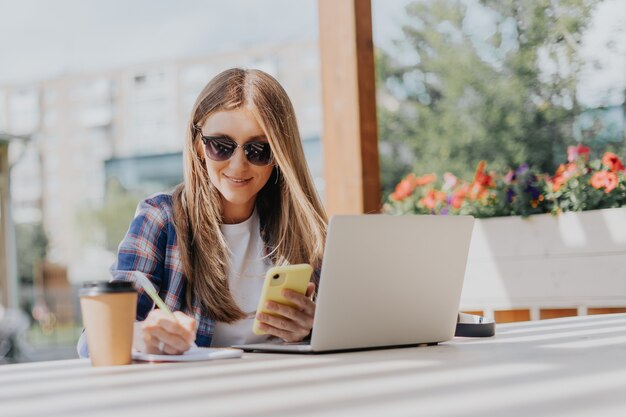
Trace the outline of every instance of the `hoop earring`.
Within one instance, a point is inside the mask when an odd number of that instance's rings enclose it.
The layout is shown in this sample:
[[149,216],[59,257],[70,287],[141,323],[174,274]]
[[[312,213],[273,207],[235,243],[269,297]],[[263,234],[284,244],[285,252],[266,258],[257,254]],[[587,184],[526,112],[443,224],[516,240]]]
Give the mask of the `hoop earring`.
[[275,185],[278,184],[279,172],[278,168],[276,166],[275,168],[276,176],[275,181]]

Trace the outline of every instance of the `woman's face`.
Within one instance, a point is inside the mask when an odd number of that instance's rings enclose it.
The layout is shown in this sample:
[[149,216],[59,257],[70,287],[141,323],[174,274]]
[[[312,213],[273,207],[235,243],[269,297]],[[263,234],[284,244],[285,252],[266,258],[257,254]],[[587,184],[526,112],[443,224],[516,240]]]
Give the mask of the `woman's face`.
[[[273,165],[260,166],[251,164],[246,157],[243,148],[237,147],[229,159],[222,161],[216,161],[210,158],[207,154],[206,146],[203,146],[204,158],[210,180],[220,193],[222,197],[222,211],[225,223],[238,223],[247,219],[253,211],[257,194],[267,182],[272,173]],[[245,109],[237,109],[237,110],[217,112],[210,116],[201,127],[203,136],[218,137],[228,137],[239,145],[243,145],[249,142],[259,142],[268,143],[268,139],[251,113]]]

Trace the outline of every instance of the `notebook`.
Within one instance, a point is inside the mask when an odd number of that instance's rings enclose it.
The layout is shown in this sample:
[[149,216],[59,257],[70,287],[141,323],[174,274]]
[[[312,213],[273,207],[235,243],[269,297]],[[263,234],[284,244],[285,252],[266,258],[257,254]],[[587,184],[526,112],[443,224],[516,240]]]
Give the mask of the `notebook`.
[[153,354],[137,351],[132,351],[132,358],[139,361],[158,362],[182,362],[201,361],[221,359],[238,358],[242,357],[243,351],[239,349],[227,348],[213,348],[191,347],[188,351],[180,355]]
[[386,215],[333,216],[329,224],[311,340],[303,343],[276,342],[233,346],[248,351],[261,351],[309,353],[437,343],[453,339],[474,219],[469,216],[443,216],[421,215],[394,216]]

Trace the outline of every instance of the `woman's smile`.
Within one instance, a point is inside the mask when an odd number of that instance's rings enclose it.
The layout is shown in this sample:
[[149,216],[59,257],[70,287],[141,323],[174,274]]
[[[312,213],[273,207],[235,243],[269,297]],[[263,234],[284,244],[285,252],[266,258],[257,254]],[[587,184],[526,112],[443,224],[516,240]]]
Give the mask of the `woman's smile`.
[[234,176],[230,176],[226,174],[222,175],[227,178],[231,183],[237,186],[243,186],[249,184],[252,179],[252,177],[247,177]]

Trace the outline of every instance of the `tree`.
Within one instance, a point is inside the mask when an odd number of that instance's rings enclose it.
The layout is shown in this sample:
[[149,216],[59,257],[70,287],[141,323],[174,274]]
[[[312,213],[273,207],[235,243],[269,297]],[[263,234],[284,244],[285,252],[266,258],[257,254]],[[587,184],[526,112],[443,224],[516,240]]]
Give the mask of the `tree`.
[[106,199],[101,207],[97,208],[84,208],[79,212],[77,220],[80,225],[80,229],[88,232],[83,236],[83,240],[94,242],[101,245],[111,252],[116,252],[119,244],[128,230],[129,225],[134,215],[138,203],[141,199],[141,194],[125,190],[123,186],[114,177],[107,185]]
[[48,247],[48,239],[41,223],[22,223],[16,225],[16,240],[18,268],[18,274],[21,282],[25,284],[32,284],[34,280],[34,267],[39,263],[45,259]]
[[[404,64],[387,52],[379,50],[377,56],[379,86],[379,120],[381,143],[381,164],[383,168],[382,180],[387,191],[404,175],[399,169],[409,166],[418,173],[449,171],[466,178],[470,177],[479,160],[486,160],[496,169],[527,163],[533,168],[551,173],[565,157],[566,146],[574,142],[572,128],[575,118],[581,112],[576,93],[578,75],[582,64],[578,49],[582,34],[589,21],[596,0],[483,0],[478,3],[458,0],[428,0],[409,4],[406,10],[411,22],[403,28],[406,43],[415,54],[414,64]],[[491,35],[486,38],[478,35],[476,28],[491,30]],[[405,154],[403,163],[392,162],[400,154]]]

